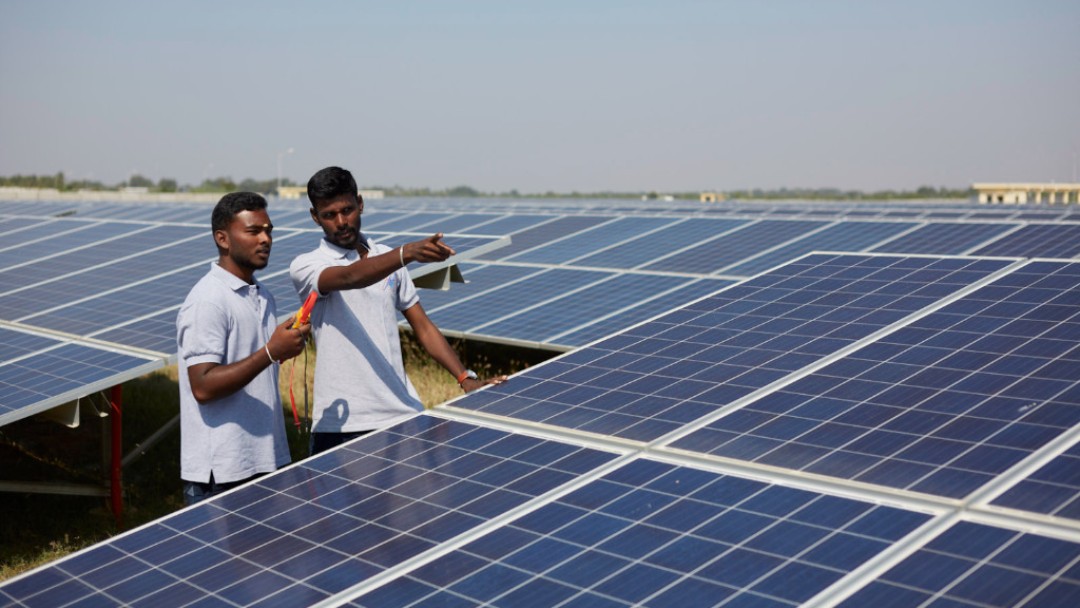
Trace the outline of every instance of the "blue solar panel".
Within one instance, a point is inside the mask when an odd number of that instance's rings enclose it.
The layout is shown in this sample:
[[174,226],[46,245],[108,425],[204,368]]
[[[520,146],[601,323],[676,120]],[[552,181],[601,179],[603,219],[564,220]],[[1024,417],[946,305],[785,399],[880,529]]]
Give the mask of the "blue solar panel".
[[[146,368],[153,360],[111,351],[103,348],[41,337],[29,337],[22,332],[0,328],[0,344],[3,348],[3,358],[0,362],[0,425],[36,412],[25,412],[28,407],[58,399],[81,388],[100,382],[118,374]],[[60,405],[61,401],[51,405]]]
[[636,440],[652,441],[770,384],[885,327],[1008,265],[1006,261],[875,256],[814,255],[726,290],[532,370],[507,383],[454,402],[456,407]]
[[952,255],[964,253],[1006,231],[1012,229],[1015,225],[1005,224],[967,223],[932,223],[872,249],[871,251],[887,253],[936,254]]
[[669,290],[687,283],[690,279],[664,275],[640,274],[623,274],[599,280],[584,288],[521,311],[517,311],[509,318],[475,326],[468,331],[474,334],[482,334],[525,341],[540,336],[539,342],[545,342],[557,335],[591,323],[595,318],[612,313],[625,303],[629,303],[642,294],[650,295]]
[[207,234],[207,242],[210,240],[206,230],[179,226],[158,226],[145,229],[141,227],[132,227],[129,234],[117,239],[70,251],[66,250],[62,253],[36,262],[5,269],[0,272],[0,292],[5,293],[20,288],[64,275],[80,272],[95,265],[110,263],[126,256],[140,255],[146,251],[192,238],[198,235]]
[[678,606],[747,605],[792,606],[808,600],[930,518],[924,514],[645,460],[636,460],[538,509],[375,590],[351,594],[355,606],[491,605],[496,606]]
[[755,254],[801,236],[805,233],[825,225],[819,222],[765,220],[747,226],[731,233],[708,241],[696,243],[680,252],[661,258],[652,264],[644,265],[644,269],[653,270],[704,273],[712,273]]
[[[442,407],[439,411],[266,477],[251,485],[1,584],[0,599],[21,605],[305,605],[318,601],[354,605],[779,605],[928,601],[970,606],[1023,601],[1069,604],[1075,598],[1080,501],[1074,428],[1080,428],[1079,264],[887,255],[812,255],[738,285],[702,273],[756,272],[804,251],[871,247],[913,223],[841,221],[845,218],[961,218],[975,206],[856,207],[836,204],[709,205],[623,201],[413,200],[392,201],[392,211],[369,210],[363,221],[378,241],[395,245],[431,231],[518,235],[496,263],[461,264],[471,284],[420,295],[436,323],[449,332],[563,348],[593,344]],[[0,296],[0,310],[37,325],[169,355],[175,348],[175,307],[215,254],[205,225],[210,205],[150,205],[139,218],[171,222],[170,232],[134,223],[113,224],[121,254],[172,267],[155,272],[107,257],[107,242],[84,248]],[[70,379],[40,373],[71,367],[83,382],[112,382],[163,362],[134,356],[134,367],[117,365],[115,352],[0,328],[0,377],[75,395]],[[1068,251],[1068,233],[1016,233],[986,245],[1030,214],[1011,209],[981,212],[1004,222],[929,224],[881,247],[957,252],[1009,242],[1020,258]],[[314,249],[321,235],[302,203],[276,201],[272,214],[278,227],[271,266],[259,273],[285,313],[296,303],[286,268],[294,255]],[[45,224],[0,221],[0,233],[20,236],[0,245],[0,255],[40,248],[27,267],[56,252],[25,234]],[[77,209],[77,217],[131,217],[132,205],[30,205],[20,211],[41,216]],[[169,246],[186,230],[196,254],[183,270]],[[0,395],[43,404],[20,384]],[[88,229],[68,232],[66,243],[95,243]],[[447,238],[458,249],[491,241],[452,235]],[[47,293],[51,299],[33,308],[28,298]],[[640,272],[668,264],[672,272]],[[140,284],[115,283],[117,273]]]
[[972,252],[973,255],[996,256],[1010,256],[1071,258],[1080,255],[1080,224],[1031,224],[1014,231],[995,241]]
[[[371,228],[376,229],[381,232],[406,231],[422,230],[424,226],[433,224],[437,226],[440,221],[450,217],[450,213],[415,213],[405,215],[393,220],[373,222]],[[433,228],[433,232],[445,231],[442,227]]]
[[841,606],[974,606],[1076,606],[1080,600],[1080,579],[1077,575],[1077,563],[1080,558],[1080,544],[1072,542],[975,523],[961,521],[847,599]]
[[914,224],[899,222],[846,222],[833,225],[818,232],[814,232],[790,244],[751,258],[745,262],[739,263],[720,269],[720,273],[738,276],[749,276],[787,262],[812,251],[843,251],[858,252],[911,228]]
[[628,328],[640,322],[671,310],[683,304],[713,293],[732,284],[731,280],[711,279],[707,278],[693,281],[685,285],[651,299],[643,300],[638,299],[629,306],[610,316],[596,319],[588,326],[555,336],[549,340],[554,344],[577,347],[611,335]]
[[[1073,446],[1019,482],[992,501],[994,505],[1071,519],[1080,521],[1080,443]],[[1080,360],[1075,356],[1069,359],[1074,369],[1080,369]]]
[[577,233],[571,236],[504,259],[517,262],[560,264],[592,254],[597,251],[671,224],[677,218],[624,217]]
[[42,258],[118,237],[132,231],[132,225],[118,223],[104,224],[72,221],[59,225],[49,221],[41,225],[42,230],[24,231],[19,233],[20,236],[35,236],[33,241],[24,241],[4,236],[4,248],[0,254],[0,274],[15,265],[38,261]]
[[1033,263],[929,315],[804,378],[745,406],[672,444],[679,448],[959,499],[975,491],[1080,421],[1080,378],[1075,361],[1060,357],[1077,350],[1080,324],[1080,264]]
[[627,269],[641,266],[681,248],[709,239],[747,224],[746,220],[700,218],[684,219],[678,223],[590,256],[574,260],[571,265],[578,266]]
[[583,230],[610,220],[610,218],[599,216],[569,216],[558,218],[548,218],[542,223],[533,227],[512,234],[512,244],[479,257],[485,260],[498,260],[510,257],[518,253],[544,244],[572,233]]
[[469,332],[474,328],[495,319],[537,303],[537,294],[544,294],[550,298],[562,293],[589,285],[608,276],[603,272],[565,269],[552,269],[530,276],[529,280],[510,284],[486,292],[482,298],[473,298],[443,306],[436,310],[431,311],[429,315],[438,327],[443,330]]
[[198,602],[202,605],[307,605],[334,595],[527,503],[614,459],[616,454],[421,415],[388,431],[380,432],[304,462],[215,499],[177,513],[52,564],[48,568],[0,586],[0,597],[21,606],[60,605],[75,601],[163,606]]

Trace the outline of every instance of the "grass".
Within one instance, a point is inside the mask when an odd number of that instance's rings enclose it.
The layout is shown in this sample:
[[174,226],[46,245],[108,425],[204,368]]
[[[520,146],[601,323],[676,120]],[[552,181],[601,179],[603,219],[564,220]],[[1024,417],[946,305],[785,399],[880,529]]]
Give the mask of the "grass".
[[[65,495],[0,492],[0,514],[5,526],[0,527],[0,581],[121,533],[109,509],[107,498]],[[80,428],[71,429],[33,417],[0,427],[0,462],[4,462],[4,481],[60,481],[108,487],[102,465],[102,434],[110,421],[95,414],[109,409],[101,395],[82,400]],[[177,426],[123,470],[124,504],[123,529],[129,529],[171,513],[183,506],[179,473],[179,430]],[[179,401],[175,366],[123,384],[123,454],[127,455],[177,414]],[[429,358],[408,333],[403,333],[403,353],[407,372],[427,408],[461,395],[461,390],[447,372]],[[549,353],[461,341],[452,344],[465,364],[484,377],[513,373],[549,358]],[[310,389],[316,355],[313,350],[303,355],[282,366],[281,381],[287,433],[294,461],[307,456],[307,430],[294,427],[288,391],[291,365],[296,406],[304,413],[304,385]]]

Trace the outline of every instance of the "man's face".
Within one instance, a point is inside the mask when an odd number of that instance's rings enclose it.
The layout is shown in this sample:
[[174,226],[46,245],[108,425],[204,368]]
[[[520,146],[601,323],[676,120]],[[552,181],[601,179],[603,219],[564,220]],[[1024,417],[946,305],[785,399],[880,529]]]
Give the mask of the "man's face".
[[347,249],[356,249],[360,237],[361,217],[363,210],[363,199],[344,196],[327,203],[322,204],[311,210],[311,214],[316,223],[322,228],[328,241],[339,247]]
[[265,268],[268,263],[272,245],[272,225],[266,210],[240,211],[228,226],[227,230],[219,231],[215,235],[219,245],[227,250],[229,260],[238,268],[252,271]]

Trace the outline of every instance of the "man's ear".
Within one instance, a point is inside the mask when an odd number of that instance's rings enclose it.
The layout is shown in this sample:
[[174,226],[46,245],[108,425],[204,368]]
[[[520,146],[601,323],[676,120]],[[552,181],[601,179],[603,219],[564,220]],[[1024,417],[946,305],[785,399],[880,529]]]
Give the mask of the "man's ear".
[[227,231],[223,230],[215,230],[213,233],[214,240],[219,250],[228,251],[230,246],[230,240]]
[[312,206],[309,210],[310,215],[313,220],[317,225],[321,225],[319,222],[317,212],[314,206]]

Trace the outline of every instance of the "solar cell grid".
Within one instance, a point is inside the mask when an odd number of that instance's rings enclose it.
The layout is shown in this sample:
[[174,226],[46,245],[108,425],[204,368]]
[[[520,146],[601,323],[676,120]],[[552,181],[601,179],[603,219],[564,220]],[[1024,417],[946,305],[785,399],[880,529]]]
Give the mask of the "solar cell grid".
[[644,236],[584,258],[576,259],[568,264],[575,266],[628,269],[636,268],[674,251],[737,228],[746,224],[747,220],[700,218],[684,220]]
[[460,328],[465,331],[505,315],[510,311],[520,310],[537,303],[537,294],[558,294],[594,283],[607,275],[602,272],[555,268],[531,275],[527,281],[509,284],[486,292],[482,298],[474,298],[447,305],[428,314],[438,327],[445,329]]
[[751,258],[746,261],[720,269],[719,273],[741,276],[751,276],[815,250],[830,251],[846,251],[857,252],[914,227],[914,224],[903,222],[845,222],[833,225],[820,231],[815,232],[790,244]]
[[[458,232],[480,234],[503,234],[499,233],[489,232],[484,229],[485,225],[503,216],[495,213],[456,213],[442,218],[435,222],[426,225],[430,230],[448,233]],[[417,229],[410,226],[410,230]]]
[[[455,407],[641,441],[652,441],[780,379],[871,334],[1007,265],[1006,261],[830,255],[812,255],[565,356],[555,365],[540,366],[509,382],[454,402]],[[939,294],[920,296],[929,286],[939,287]]]
[[[440,221],[445,220],[453,215],[449,213],[413,213],[400,215],[397,219],[381,220],[373,223],[372,227],[382,232],[405,231],[409,231],[424,230],[424,226],[433,225],[438,226]],[[442,228],[436,227],[432,231],[444,231]]]
[[1080,555],[1080,544],[976,523],[960,522],[847,599],[840,605],[855,607],[880,605],[891,606],[941,605],[958,606],[1072,606],[1080,599],[1080,579],[1076,576]]
[[153,226],[146,228],[136,226],[130,228],[122,237],[73,250],[64,250],[56,255],[27,264],[18,266],[0,271],[0,292],[4,293],[61,276],[83,271],[97,265],[111,263],[128,256],[137,256],[153,249],[172,245],[179,241],[190,239],[204,232],[190,227],[166,226]]
[[934,223],[928,224],[908,234],[903,235],[870,250],[875,252],[892,253],[935,254],[951,255],[961,254],[998,235],[1013,228],[1011,224],[968,223],[957,222],[955,223]]
[[77,250],[124,235],[132,230],[131,226],[119,224],[105,224],[79,223],[84,229],[67,232],[57,238],[42,238],[0,251],[0,277],[13,267],[29,263],[36,263],[43,258],[55,256],[70,250]]
[[645,300],[638,300],[631,306],[620,310],[611,316],[598,318],[587,326],[551,338],[551,342],[561,345],[577,347],[618,332],[647,319],[673,309],[684,303],[700,298],[732,284],[732,281],[716,279],[699,279],[654,298]]
[[1077,349],[1076,337],[1080,336],[1080,308],[1057,304],[1080,301],[1077,264],[1042,262],[1028,265],[810,375],[753,402],[671,444],[678,448],[953,498],[968,496],[1080,420],[1080,378],[1067,371],[1072,362],[1059,358]]
[[470,329],[470,333],[481,334],[528,341],[539,334],[541,342],[546,342],[550,337],[589,323],[593,318],[610,312],[637,298],[668,290],[688,282],[687,278],[650,274],[622,274],[599,280],[584,288],[524,310],[514,310],[509,318],[479,325]]
[[763,220],[746,226],[738,230],[711,240],[697,243],[683,251],[662,257],[655,262],[641,267],[650,270],[688,272],[708,274],[719,270],[754,254],[802,236],[808,232],[826,226],[825,222]]
[[[1075,520],[1080,520],[1080,444],[1075,444],[1030,475],[1020,481],[992,501],[993,505],[1022,510]],[[1080,364],[1080,360],[1075,359],[1071,362],[1074,366]]]
[[559,264],[591,254],[597,251],[673,223],[677,218],[625,217],[577,233],[573,235],[504,259],[520,262]]
[[927,520],[928,515],[667,464],[638,459],[468,544],[354,600],[353,606],[489,605],[504,606],[686,606],[715,605],[727,601],[734,605],[794,606],[808,600]]
[[609,221],[612,218],[601,216],[567,216],[563,217],[547,218],[544,222],[531,228],[512,233],[512,241],[510,245],[480,256],[483,260],[500,260],[575,232]]
[[56,347],[43,349],[16,359],[9,359],[6,353],[4,361],[0,362],[0,422],[7,422],[30,414],[19,410],[62,396],[66,393],[103,380],[117,374],[145,367],[150,360],[86,345],[56,341]]
[[999,239],[972,252],[973,255],[994,256],[1021,256],[1033,258],[1037,257],[1070,258],[1080,255],[1080,224],[1029,224]]
[[306,605],[336,594],[480,525],[614,459],[615,454],[420,415],[394,429],[369,436],[210,501],[179,512],[0,587],[0,596],[17,606],[60,605],[73,601],[164,606],[199,602],[205,605],[240,604]]

